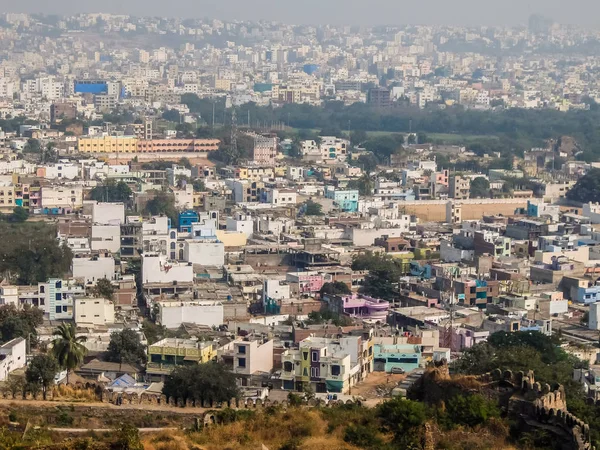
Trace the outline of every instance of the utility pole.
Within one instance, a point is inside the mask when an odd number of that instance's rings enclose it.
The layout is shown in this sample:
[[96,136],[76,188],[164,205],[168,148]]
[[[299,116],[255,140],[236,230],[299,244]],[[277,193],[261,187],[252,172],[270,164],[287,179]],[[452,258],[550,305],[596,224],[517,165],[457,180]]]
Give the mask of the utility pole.
[[232,154],[237,154],[237,118],[235,106],[233,109],[232,107],[232,111],[231,138],[231,144],[230,142]]
[[213,98],[212,109],[212,127],[214,130],[215,124],[215,103]]

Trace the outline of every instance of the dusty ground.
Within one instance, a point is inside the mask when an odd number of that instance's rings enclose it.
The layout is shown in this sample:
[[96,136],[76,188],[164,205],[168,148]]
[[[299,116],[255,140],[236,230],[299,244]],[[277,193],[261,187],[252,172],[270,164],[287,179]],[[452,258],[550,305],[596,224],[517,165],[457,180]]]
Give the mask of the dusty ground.
[[366,406],[372,406],[389,397],[389,392],[406,378],[406,374],[388,374],[384,372],[372,372],[366,379],[353,387],[351,394],[366,398]]

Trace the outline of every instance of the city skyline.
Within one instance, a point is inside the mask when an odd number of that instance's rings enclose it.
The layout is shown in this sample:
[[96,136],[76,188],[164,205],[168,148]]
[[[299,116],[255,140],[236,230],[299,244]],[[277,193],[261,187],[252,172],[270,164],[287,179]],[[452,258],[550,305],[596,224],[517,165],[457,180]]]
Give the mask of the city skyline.
[[540,14],[565,24],[581,25],[595,28],[598,24],[596,17],[600,12],[600,4],[589,0],[576,0],[567,6],[559,0],[531,0],[525,3],[514,0],[509,0],[501,4],[491,4],[484,9],[476,0],[461,0],[450,2],[435,0],[407,7],[404,3],[379,0],[367,3],[355,1],[345,2],[334,0],[324,3],[311,0],[296,4],[286,4],[269,0],[258,0],[252,3],[229,0],[216,4],[211,2],[184,0],[168,5],[156,1],[144,2],[137,0],[122,2],[111,0],[103,2],[100,10],[97,3],[87,0],[79,1],[65,0],[50,3],[37,0],[27,0],[17,3],[0,0],[0,6],[7,12],[40,13],[66,15],[80,13],[100,13],[189,18],[208,17],[221,20],[278,21],[283,23],[349,25],[405,25],[409,24],[475,26],[505,26],[526,25],[529,15]]

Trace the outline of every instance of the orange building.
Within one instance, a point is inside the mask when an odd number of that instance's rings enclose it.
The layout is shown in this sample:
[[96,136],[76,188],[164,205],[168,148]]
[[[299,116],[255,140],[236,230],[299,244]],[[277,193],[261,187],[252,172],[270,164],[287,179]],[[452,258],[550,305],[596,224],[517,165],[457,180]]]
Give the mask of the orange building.
[[162,153],[185,152],[207,153],[218,149],[220,142],[218,139],[153,139],[151,140],[138,140],[137,145],[137,151],[140,153]]

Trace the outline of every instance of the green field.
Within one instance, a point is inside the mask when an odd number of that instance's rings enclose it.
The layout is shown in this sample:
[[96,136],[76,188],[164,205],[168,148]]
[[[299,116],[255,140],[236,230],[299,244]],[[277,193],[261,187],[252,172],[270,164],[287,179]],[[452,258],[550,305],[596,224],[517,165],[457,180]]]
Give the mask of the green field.
[[[461,134],[439,133],[426,133],[426,134],[430,140],[436,143],[457,144],[466,144],[477,140],[488,139],[497,139],[498,137],[494,135],[481,135]],[[368,131],[367,134],[370,137],[378,137],[393,134],[408,134],[405,132],[377,131]],[[308,132],[313,133],[319,133],[320,129],[307,129]],[[288,128],[289,131],[296,133],[301,129],[295,128]],[[342,130],[343,134],[348,134],[348,130]]]

